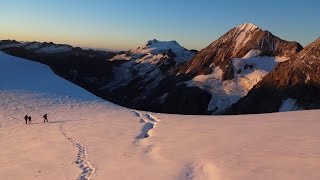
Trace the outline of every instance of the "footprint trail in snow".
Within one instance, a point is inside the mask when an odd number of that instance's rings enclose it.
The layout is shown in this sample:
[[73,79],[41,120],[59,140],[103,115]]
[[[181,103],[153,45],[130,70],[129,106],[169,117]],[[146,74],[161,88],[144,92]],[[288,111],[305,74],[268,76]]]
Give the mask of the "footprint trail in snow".
[[140,123],[145,123],[141,130],[140,134],[137,136],[136,137],[136,143],[140,141],[139,140],[148,138],[149,137],[152,135],[152,131],[156,126],[156,125],[159,120],[154,116],[148,113],[147,113],[143,115],[140,112],[136,111],[132,111],[133,114],[139,118],[141,118],[140,121]]
[[89,180],[94,172],[95,172],[95,167],[89,162],[87,158],[87,154],[86,147],[78,141],[75,139],[69,136],[63,127],[63,123],[61,123],[59,127],[60,130],[64,137],[66,137],[72,144],[78,148],[78,151],[77,156],[74,162],[73,163],[77,165],[80,168],[81,172],[78,177],[77,180]]

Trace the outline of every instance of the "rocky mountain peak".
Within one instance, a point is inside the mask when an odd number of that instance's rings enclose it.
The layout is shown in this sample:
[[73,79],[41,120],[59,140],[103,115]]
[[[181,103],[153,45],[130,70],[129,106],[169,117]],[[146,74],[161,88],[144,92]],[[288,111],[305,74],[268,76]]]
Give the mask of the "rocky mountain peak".
[[244,23],[239,25],[235,28],[241,31],[253,31],[257,29],[260,29],[258,26],[252,23]]
[[236,54],[238,50],[239,49],[246,45],[253,37],[253,35],[257,33],[257,31],[264,31],[252,23],[244,23],[234,28],[234,30],[231,36],[227,36],[227,38],[231,38],[231,40],[235,42],[234,48],[234,52],[232,53]]
[[231,61],[234,58],[240,58],[244,57],[247,53],[253,50],[258,50],[262,56],[266,56],[281,57],[285,57],[289,58],[294,55],[302,49],[302,47],[299,43],[286,41],[279,38],[275,36],[268,31],[264,31],[255,25],[251,23],[244,23],[232,29],[226,33],[207,47],[197,53],[195,57],[187,64],[179,69],[179,74],[187,74],[192,76],[204,74],[210,74],[214,68],[219,67],[222,71],[223,77],[223,81],[233,79],[234,77],[233,67]]
[[298,54],[297,56],[300,56],[300,58],[303,58],[303,56],[307,56],[306,55],[311,53],[311,54],[314,52],[310,52],[315,49],[318,50],[320,50],[320,38],[318,38],[318,39],[309,45]]

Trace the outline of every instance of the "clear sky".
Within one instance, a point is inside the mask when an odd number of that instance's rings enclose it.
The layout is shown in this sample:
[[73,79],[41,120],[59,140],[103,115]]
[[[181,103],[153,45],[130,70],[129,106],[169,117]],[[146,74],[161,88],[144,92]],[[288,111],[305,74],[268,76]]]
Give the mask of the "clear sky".
[[320,36],[320,0],[314,0],[225,0],[131,0],[0,0],[0,39],[14,39],[22,41],[52,41],[58,43],[65,43],[81,47],[104,48],[123,50],[137,47],[150,39],[169,40],[175,40],[185,47],[191,49],[202,49],[233,27],[246,22],[251,22],[261,27],[284,39],[298,41],[304,46],[310,43]]

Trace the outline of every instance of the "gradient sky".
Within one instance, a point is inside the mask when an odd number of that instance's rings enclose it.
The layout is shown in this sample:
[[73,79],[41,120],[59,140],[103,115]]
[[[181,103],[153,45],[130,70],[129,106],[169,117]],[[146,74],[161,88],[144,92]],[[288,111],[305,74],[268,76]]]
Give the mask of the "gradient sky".
[[202,49],[233,27],[246,22],[252,22],[263,29],[267,29],[277,36],[287,40],[294,40],[299,42],[304,46],[310,43],[320,36],[320,0],[314,0],[303,1],[299,0],[266,0],[262,1],[256,0],[223,0],[217,1],[211,0],[98,0],[0,0],[0,39],[14,39],[22,41],[52,41],[58,43],[65,43],[77,46],[85,47],[121,50],[125,50],[139,46],[150,39],[169,40],[176,40],[183,46],[189,49]]

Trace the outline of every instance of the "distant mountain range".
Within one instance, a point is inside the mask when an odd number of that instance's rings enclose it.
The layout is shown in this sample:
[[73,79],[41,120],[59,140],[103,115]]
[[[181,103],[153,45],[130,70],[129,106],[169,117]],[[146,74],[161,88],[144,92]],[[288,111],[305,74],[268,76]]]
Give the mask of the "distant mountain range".
[[111,52],[87,50],[60,44],[32,42],[20,42],[8,40],[0,41],[0,50],[12,55],[47,64],[60,76],[87,89],[93,93],[112,102],[131,108],[158,112],[188,114],[231,114],[258,113],[320,108],[320,43],[319,39],[304,49],[299,43],[286,41],[281,39],[251,23],[245,23],[232,29],[205,48],[198,52],[194,50],[187,50],[175,41],[159,41],[155,39],[147,42],[142,46],[125,52]]

